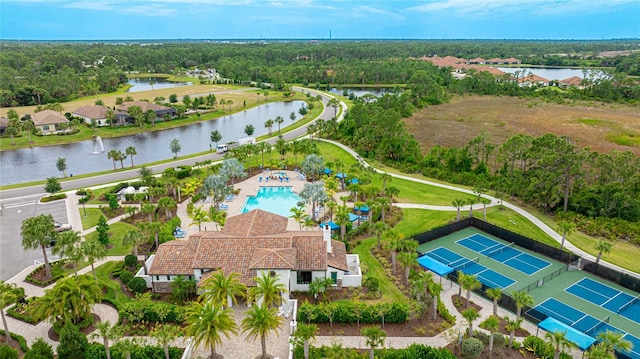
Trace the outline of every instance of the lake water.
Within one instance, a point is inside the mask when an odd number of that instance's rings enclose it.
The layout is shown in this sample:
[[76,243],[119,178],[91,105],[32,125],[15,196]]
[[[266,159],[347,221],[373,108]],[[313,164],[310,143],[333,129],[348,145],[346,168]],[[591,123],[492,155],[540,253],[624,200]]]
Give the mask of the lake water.
[[165,79],[167,78],[157,77],[151,77],[147,78],[135,78],[127,80],[127,84],[132,85],[126,92],[139,92],[144,91],[178,87],[192,85],[194,82],[170,82]]
[[[104,152],[96,154],[97,141],[89,140],[60,145],[0,151],[0,185],[29,182],[61,175],[56,166],[57,157],[61,157],[67,160],[67,174],[85,174],[113,169],[113,161],[107,158],[107,154],[112,148],[124,152],[128,146],[134,146],[138,154],[134,156],[134,165],[148,163],[174,157],[168,146],[172,139],[178,139],[181,146],[180,156],[200,152],[209,151],[210,132],[217,130],[222,134],[222,143],[233,142],[247,136],[244,132],[245,126],[251,124],[255,127],[254,138],[269,132],[263,125],[266,120],[281,116],[287,120],[284,125],[290,124],[289,116],[292,111],[298,114],[298,110],[306,103],[302,101],[269,103],[214,120],[200,122],[186,126],[158,131],[151,131],[135,135],[113,138],[102,138]],[[124,162],[125,167],[132,165],[128,157]],[[116,165],[120,169],[120,162]]]
[[[393,90],[392,88],[346,88],[342,89],[332,88],[328,91],[334,94],[345,96],[349,96],[350,93],[357,97],[361,97],[364,95],[369,94],[374,96],[379,97]],[[346,95],[344,94],[346,90]]]
[[[522,72],[523,70],[525,74],[531,73],[549,80],[561,80],[566,79],[570,77],[576,76],[584,79],[584,70],[575,68],[533,68],[511,67],[498,67],[498,69],[504,72],[509,73],[514,73],[517,71]],[[594,70],[585,70],[588,71],[594,71],[600,75],[604,75],[600,71]]]

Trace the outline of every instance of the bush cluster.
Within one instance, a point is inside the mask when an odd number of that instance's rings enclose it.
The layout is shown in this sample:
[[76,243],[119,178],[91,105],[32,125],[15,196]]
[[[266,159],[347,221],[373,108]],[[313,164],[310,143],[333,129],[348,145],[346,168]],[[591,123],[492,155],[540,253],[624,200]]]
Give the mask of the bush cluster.
[[27,308],[30,302],[35,299],[32,297],[23,302],[17,304],[9,308],[6,313],[11,317],[22,321],[31,324],[36,324],[40,321],[30,315],[27,310],[25,315],[21,310]]
[[[134,349],[131,353],[131,359],[165,359],[164,349],[161,347],[146,345],[144,346],[140,346]],[[95,343],[91,343],[87,348],[85,355],[85,359],[102,359],[106,358],[106,352],[103,344]],[[115,345],[110,348],[111,358],[118,358],[125,357],[125,354],[120,345]],[[171,359],[178,359],[182,357],[183,349],[175,347],[169,347],[169,354]]]
[[60,194],[51,195],[44,197],[40,199],[40,202],[48,202],[56,200],[63,199],[67,198],[67,195],[64,193],[58,193]]
[[462,352],[464,357],[471,359],[479,357],[482,353],[484,349],[484,346],[481,340],[474,338],[466,338],[462,343]]
[[454,325],[456,321],[456,317],[450,313],[444,304],[443,301],[438,301],[437,306],[437,311],[440,316],[445,320],[452,325]]
[[[404,349],[383,349],[375,350],[375,357],[379,359],[397,359],[418,358],[441,359],[457,359],[449,350],[442,348],[435,348],[421,344],[412,344]],[[336,357],[354,359],[369,359],[369,352],[359,352],[352,348],[338,348],[334,346],[322,346],[320,347],[310,347],[309,359],[318,359],[330,357]],[[300,358],[304,357],[302,344],[294,349],[294,358]]]
[[138,322],[142,321],[146,322],[173,323],[182,324],[184,321],[184,308],[171,304],[142,300],[144,301],[130,302],[125,304],[120,313],[130,322]]
[[[13,333],[10,334],[10,335],[12,339],[16,340],[18,343],[20,347],[23,352],[28,352],[29,348],[25,339],[25,338],[17,334]],[[0,330],[0,335],[6,336],[5,331],[1,329]],[[1,354],[0,358],[2,358]]]
[[51,263],[50,262],[51,270],[51,274],[52,276],[50,280],[46,281],[41,281],[34,278],[34,274],[43,269],[45,264],[39,266],[26,277],[26,281],[32,284],[44,287],[64,277],[65,275],[64,270],[63,272],[62,266],[68,262],[65,260],[61,260]]
[[[546,357],[550,358],[554,357],[554,349],[553,345],[536,336],[530,335],[524,339],[523,344],[524,348],[528,351],[533,353],[537,357],[542,358]],[[560,359],[570,359],[573,357],[564,352],[561,352]]]
[[323,303],[319,305],[313,305],[309,303],[305,303],[301,305],[298,311],[298,321],[305,322],[309,322],[310,317],[312,323],[329,323],[329,318],[327,315],[327,309],[333,313],[333,323],[357,323],[358,319],[358,312],[360,315],[360,324],[381,323],[384,318],[384,323],[403,323],[407,321],[409,317],[409,305],[402,303],[380,303],[369,305],[352,301],[345,301],[343,302],[333,302]]

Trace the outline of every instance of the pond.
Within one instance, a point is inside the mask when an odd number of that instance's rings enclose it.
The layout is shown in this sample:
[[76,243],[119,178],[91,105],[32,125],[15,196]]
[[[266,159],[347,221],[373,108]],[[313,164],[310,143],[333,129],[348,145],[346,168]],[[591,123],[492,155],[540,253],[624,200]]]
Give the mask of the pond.
[[143,78],[133,78],[128,80],[126,84],[133,85],[126,92],[139,92],[144,91],[178,87],[185,86],[193,85],[193,82],[171,82],[166,80],[168,79],[161,77],[147,77]]
[[[245,126],[251,124],[255,127],[254,138],[269,132],[264,125],[265,121],[279,116],[288,119],[291,112],[297,112],[306,102],[300,101],[266,103],[257,107],[213,120],[200,122],[185,126],[158,131],[151,131],[129,136],[83,141],[60,145],[0,151],[0,185],[29,182],[61,175],[56,166],[57,157],[65,158],[67,162],[67,174],[85,174],[113,169],[113,161],[107,158],[107,153],[113,149],[125,152],[126,147],[135,146],[137,154],[133,159],[135,165],[173,158],[169,145],[172,139],[178,139],[181,146],[180,156],[206,151],[210,149],[210,133],[217,129],[221,134],[223,143],[234,142],[246,136],[244,132]],[[125,167],[131,166],[130,157],[123,162]],[[116,165],[120,169],[120,162]]]
[[328,91],[331,93],[347,97],[352,98],[352,96],[358,97],[362,97],[364,95],[372,95],[376,97],[379,97],[394,90],[393,88],[378,87],[374,88],[370,87],[364,87],[362,88],[346,88],[340,89],[336,88],[332,88]]

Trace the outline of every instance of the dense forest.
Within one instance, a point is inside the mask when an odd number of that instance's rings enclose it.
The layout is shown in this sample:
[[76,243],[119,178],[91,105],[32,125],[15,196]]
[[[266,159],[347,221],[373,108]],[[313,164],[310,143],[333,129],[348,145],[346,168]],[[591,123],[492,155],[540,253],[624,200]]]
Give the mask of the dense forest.
[[[236,83],[265,82],[277,85],[292,83],[327,85],[352,84],[405,84],[417,71],[422,70],[434,75],[434,80],[448,92],[468,91],[525,96],[529,95],[634,102],[640,97],[637,83],[627,76],[640,74],[640,52],[633,52],[624,56],[602,57],[597,54],[604,51],[628,51],[638,49],[639,40],[619,41],[570,41],[566,42],[520,41],[353,41],[243,43],[170,42],[159,44],[127,43],[41,43],[1,42],[0,47],[0,104],[4,107],[31,105],[68,101],[81,96],[112,92],[126,82],[126,72],[179,74],[192,67],[214,68],[224,77]],[[585,91],[563,91],[550,94],[537,92],[500,81],[496,85],[494,77],[479,74],[466,82],[477,82],[465,85],[452,80],[448,69],[437,70],[428,62],[410,59],[423,56],[454,56],[466,58],[517,57],[525,63],[556,66],[605,67],[614,75],[611,79],[593,79]]]

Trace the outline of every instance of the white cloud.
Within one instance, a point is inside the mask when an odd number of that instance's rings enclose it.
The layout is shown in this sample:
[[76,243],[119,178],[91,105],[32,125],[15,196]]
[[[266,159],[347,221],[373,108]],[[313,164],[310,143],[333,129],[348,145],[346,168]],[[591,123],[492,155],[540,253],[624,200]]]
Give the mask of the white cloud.
[[562,14],[566,15],[573,13],[581,14],[588,13],[596,13],[606,11],[610,11],[620,6],[633,4],[637,4],[637,0],[610,0],[604,1],[582,0],[475,0],[471,1],[467,0],[427,0],[425,1],[416,1],[416,5],[408,7],[406,10],[420,12],[438,12],[445,11],[468,15],[470,14],[479,15],[494,15],[498,12],[507,13],[520,13],[529,12],[537,15]]

